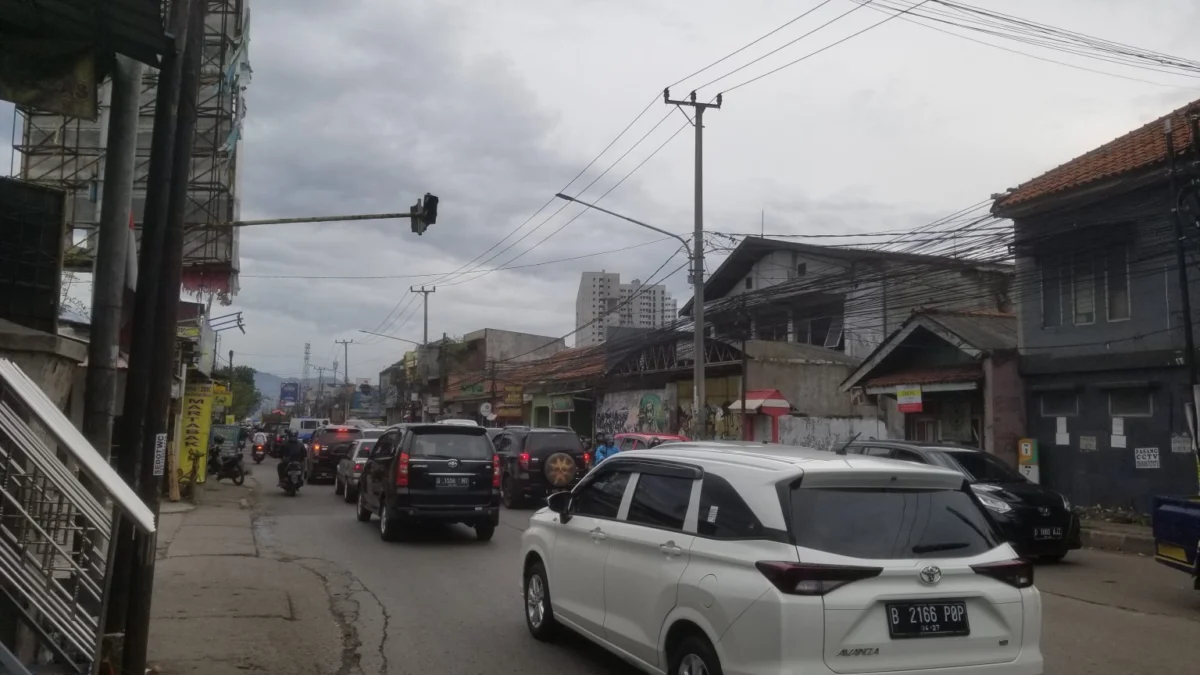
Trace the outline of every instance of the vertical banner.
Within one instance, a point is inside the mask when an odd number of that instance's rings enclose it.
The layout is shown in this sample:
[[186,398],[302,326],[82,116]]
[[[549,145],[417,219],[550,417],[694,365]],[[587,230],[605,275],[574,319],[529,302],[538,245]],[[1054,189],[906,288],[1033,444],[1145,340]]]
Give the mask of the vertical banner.
[[184,395],[182,417],[182,440],[179,453],[178,464],[183,479],[189,479],[195,462],[196,481],[202,484],[205,480],[209,434],[212,420],[213,390],[211,383],[187,384]]

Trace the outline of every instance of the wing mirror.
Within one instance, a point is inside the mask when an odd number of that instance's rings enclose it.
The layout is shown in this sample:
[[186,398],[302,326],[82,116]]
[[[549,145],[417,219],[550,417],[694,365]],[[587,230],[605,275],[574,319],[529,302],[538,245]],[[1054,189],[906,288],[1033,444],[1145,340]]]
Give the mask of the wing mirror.
[[561,522],[566,522],[569,517],[568,512],[572,496],[571,492],[559,492],[549,496],[547,500],[547,505],[550,510],[561,515]]

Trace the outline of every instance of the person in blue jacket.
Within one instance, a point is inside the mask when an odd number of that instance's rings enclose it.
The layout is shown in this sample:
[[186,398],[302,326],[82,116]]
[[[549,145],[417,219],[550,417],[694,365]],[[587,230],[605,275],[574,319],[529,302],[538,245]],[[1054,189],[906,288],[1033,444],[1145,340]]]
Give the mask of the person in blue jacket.
[[606,459],[618,453],[618,449],[611,434],[604,434],[600,443],[594,452],[594,464],[597,465]]

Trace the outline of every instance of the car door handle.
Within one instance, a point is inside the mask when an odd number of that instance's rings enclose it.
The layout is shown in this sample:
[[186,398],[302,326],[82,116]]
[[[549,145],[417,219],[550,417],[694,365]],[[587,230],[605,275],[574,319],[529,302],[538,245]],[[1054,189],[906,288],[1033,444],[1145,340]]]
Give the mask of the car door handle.
[[675,545],[673,541],[670,541],[659,546],[660,551],[667,555],[669,557],[681,556],[683,552],[682,549]]
[[597,542],[605,540],[608,536],[599,528],[594,528],[590,533],[593,540]]

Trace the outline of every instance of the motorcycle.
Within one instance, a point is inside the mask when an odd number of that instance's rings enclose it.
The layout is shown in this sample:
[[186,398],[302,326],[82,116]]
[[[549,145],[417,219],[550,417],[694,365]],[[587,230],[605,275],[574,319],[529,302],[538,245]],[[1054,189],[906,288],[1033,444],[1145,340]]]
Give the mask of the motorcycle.
[[257,464],[261,463],[265,457],[266,453],[264,445],[260,444],[255,444],[251,452],[251,456],[254,462]]
[[235,447],[226,452],[223,448],[224,440],[221,436],[216,436],[210,449],[208,463],[208,473],[218,481],[224,478],[230,478],[234,485],[242,486],[245,476],[242,453],[239,448]]
[[293,498],[303,484],[303,472],[300,461],[292,461],[287,466],[281,486],[284,490],[286,495]]

